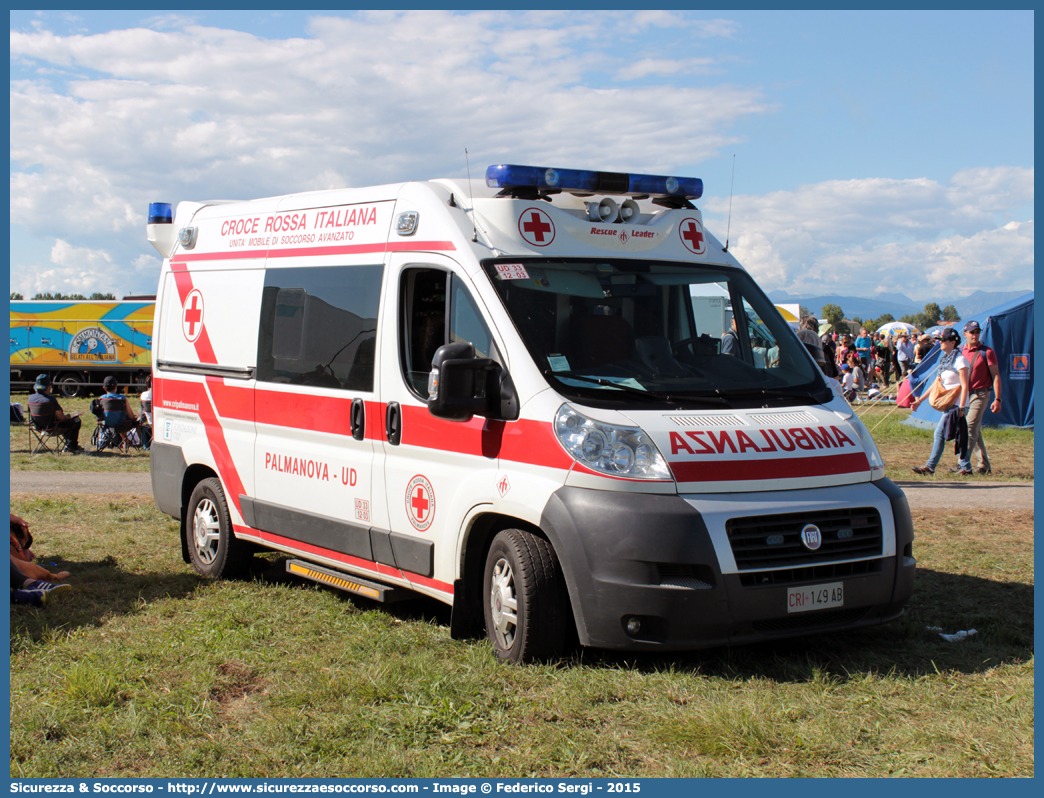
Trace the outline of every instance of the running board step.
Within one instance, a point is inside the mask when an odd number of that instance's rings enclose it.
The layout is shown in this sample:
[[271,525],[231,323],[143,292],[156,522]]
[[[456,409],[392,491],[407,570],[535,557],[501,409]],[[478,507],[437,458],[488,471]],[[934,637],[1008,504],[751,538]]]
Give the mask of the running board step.
[[412,597],[411,592],[390,586],[361,579],[355,576],[318,566],[308,562],[297,560],[289,560],[285,563],[287,572],[343,591],[363,596],[375,601],[389,603]]

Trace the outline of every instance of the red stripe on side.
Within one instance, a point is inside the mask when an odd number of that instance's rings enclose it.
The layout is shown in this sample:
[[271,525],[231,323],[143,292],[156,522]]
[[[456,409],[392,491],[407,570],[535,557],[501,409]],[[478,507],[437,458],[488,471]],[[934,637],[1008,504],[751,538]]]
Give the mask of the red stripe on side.
[[239,250],[227,252],[197,253],[180,253],[169,261],[172,265],[204,260],[226,260],[301,257],[365,254],[406,251],[456,251],[456,246],[450,241],[403,241],[401,242],[382,242],[371,244],[366,244],[262,250]]
[[566,470],[573,466],[574,460],[562,447],[554,433],[552,422],[525,419],[519,419],[506,425],[499,457],[506,460]]
[[[204,425],[207,440],[220,477],[226,488],[227,499],[233,503],[240,515],[242,514],[238,496],[247,494],[228,447],[221,424],[214,409],[209,395],[202,384],[166,378],[156,381],[154,389],[159,391],[158,406],[154,400],[154,408],[163,407],[166,401],[176,400],[195,404],[198,408],[195,412],[199,415]],[[219,378],[207,377],[208,383],[219,382]]]
[[385,419],[387,404],[382,402],[370,401],[365,401],[365,426],[364,435],[366,439],[378,441],[386,441],[386,437]]
[[400,242],[389,242],[386,246],[386,250],[390,252],[409,251],[456,251],[455,245],[449,241],[402,241]]
[[678,461],[669,464],[678,483],[782,479],[820,476],[867,471],[871,468],[864,453],[856,452],[815,457],[797,457],[773,459],[742,460]]
[[257,422],[281,427],[314,429],[338,435],[351,436],[350,417],[352,397],[331,397],[256,389],[255,404]]
[[197,253],[180,253],[170,260],[171,266],[188,262],[206,260],[227,260],[250,259],[264,259],[268,254],[268,250],[237,250],[229,252]]
[[214,400],[214,404],[219,417],[251,422],[255,421],[254,403],[256,392],[249,387],[225,384],[220,378],[208,376],[207,382]]
[[425,406],[403,406],[402,444],[472,455],[569,470],[574,462],[557,442],[550,423],[524,419],[511,422],[498,421],[475,417],[470,422],[455,422],[436,418],[429,413]]
[[451,595],[454,593],[452,585],[407,571],[393,568],[389,566],[320,547],[300,541],[283,537],[277,534],[245,528],[246,533],[261,536],[264,540],[312,554],[334,560],[384,576],[390,576],[435,589]]

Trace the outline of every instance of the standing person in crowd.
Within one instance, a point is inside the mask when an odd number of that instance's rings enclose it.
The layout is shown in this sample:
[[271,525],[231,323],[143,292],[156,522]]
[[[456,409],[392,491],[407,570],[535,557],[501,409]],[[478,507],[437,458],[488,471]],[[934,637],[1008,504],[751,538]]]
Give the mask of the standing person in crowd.
[[824,374],[828,377],[836,380],[838,376],[836,344],[829,333],[824,333],[821,339],[821,345],[823,350],[825,362],[823,368]]
[[864,369],[868,368],[871,363],[873,339],[868,335],[866,328],[861,328],[859,337],[855,341],[855,346],[862,365]]
[[[957,348],[960,341],[959,333],[951,328],[944,332],[940,341],[942,351],[939,357],[938,376],[945,392],[960,387],[956,408],[959,415],[966,415],[969,395],[969,365]],[[947,438],[947,421],[950,417],[950,411],[943,413],[935,430],[932,449],[927,463],[923,466],[911,467],[913,472],[922,475],[933,475],[943,453]],[[956,473],[963,475],[971,475],[968,447],[964,447]],[[912,407],[915,411],[923,401],[927,400],[931,390],[926,390],[912,401]]]
[[878,333],[872,349],[872,353],[874,368],[874,373],[879,374],[885,389],[889,388],[889,379],[891,368],[891,352],[888,339],[884,334]]
[[842,339],[842,343],[838,350],[838,360],[839,364],[847,364],[849,355],[857,352],[853,340],[851,334],[845,334]]
[[897,378],[905,377],[909,373],[914,357],[914,349],[913,345],[910,341],[908,333],[904,331],[899,334],[896,347],[896,356],[899,367]]
[[72,454],[82,454],[85,450],[78,444],[78,437],[81,426],[80,413],[66,415],[55,397],[50,393],[51,379],[46,373],[39,375],[34,386],[34,393],[28,400],[31,415],[34,407],[52,405],[55,422],[55,428],[68,443],[68,452]]
[[845,397],[850,402],[855,401],[861,392],[865,391],[867,386],[866,376],[861,367],[857,353],[853,351],[848,355],[847,362],[841,366],[841,383]]
[[728,355],[739,356],[740,352],[737,330],[737,323],[734,315],[730,320],[730,329],[726,331],[722,336],[720,344],[720,353]]
[[935,342],[931,336],[927,334],[922,334],[915,351],[915,365],[920,363],[931,350],[934,346]]
[[826,355],[819,337],[817,333],[818,327],[818,319],[812,315],[807,315],[800,320],[798,329],[796,335],[809,350],[816,362],[824,372],[827,367],[825,363]]
[[[971,454],[978,450],[978,465],[974,473],[981,475],[991,474],[992,470],[985,446],[981,428],[991,387],[996,398],[989,407],[994,414],[999,413],[1001,409],[1001,385],[998,359],[994,350],[982,344],[980,340],[981,330],[979,323],[973,320],[965,325],[964,330],[967,341],[961,353],[970,365],[969,391],[971,395],[967,416],[969,449]],[[968,464],[969,469],[971,458],[969,453]],[[954,470],[961,469],[960,463]]]

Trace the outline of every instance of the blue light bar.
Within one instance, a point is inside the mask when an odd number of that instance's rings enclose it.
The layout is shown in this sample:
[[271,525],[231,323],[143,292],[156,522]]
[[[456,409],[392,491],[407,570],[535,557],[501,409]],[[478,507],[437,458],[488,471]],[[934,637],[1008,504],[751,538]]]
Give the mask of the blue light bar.
[[700,178],[690,178],[563,169],[505,164],[488,166],[486,174],[487,187],[504,189],[521,188],[602,194],[631,195],[647,195],[651,197],[670,197],[680,199],[698,199],[702,196],[703,184]]
[[171,224],[173,219],[172,208],[171,203],[153,202],[149,204],[148,224]]

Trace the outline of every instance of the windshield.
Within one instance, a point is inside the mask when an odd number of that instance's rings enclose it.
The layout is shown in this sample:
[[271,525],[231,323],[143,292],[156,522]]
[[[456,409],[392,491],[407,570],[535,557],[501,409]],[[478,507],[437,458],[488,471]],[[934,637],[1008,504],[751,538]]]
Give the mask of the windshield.
[[816,365],[777,310],[745,272],[736,268],[635,260],[514,259],[484,260],[483,265],[538,367],[564,396],[586,402],[651,402],[695,406],[759,406],[769,403],[806,404],[828,401],[830,393]]

